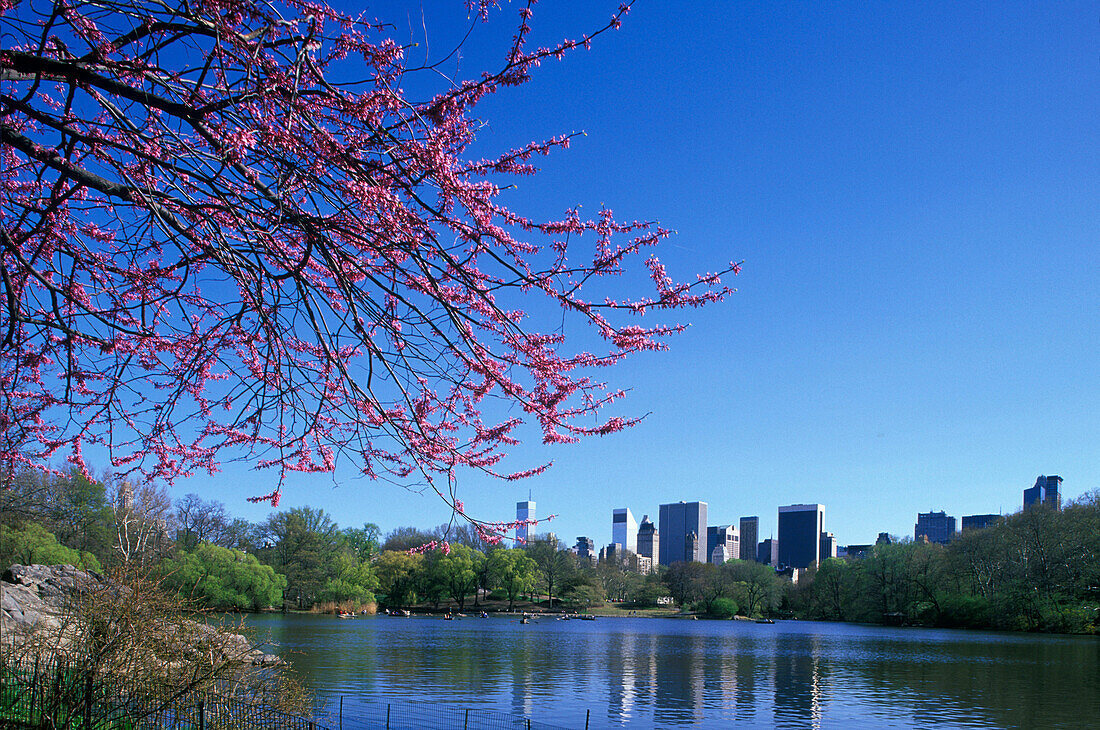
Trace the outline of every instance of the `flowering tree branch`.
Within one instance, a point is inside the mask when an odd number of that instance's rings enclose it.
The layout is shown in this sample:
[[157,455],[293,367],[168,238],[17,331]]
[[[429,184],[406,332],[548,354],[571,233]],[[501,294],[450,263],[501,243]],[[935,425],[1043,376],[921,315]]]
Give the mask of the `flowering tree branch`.
[[[450,85],[427,100],[408,99],[399,88],[409,64],[385,28],[305,0],[201,0],[191,3],[154,0],[0,0],[5,48],[0,49],[0,189],[3,195],[0,234],[0,458],[7,469],[38,464],[60,452],[84,471],[83,445],[106,446],[116,472],[169,481],[199,469],[214,471],[227,454],[249,454],[257,466],[287,471],[333,471],[340,455],[351,456],[367,477],[451,476],[460,465],[515,479],[539,471],[503,474],[496,469],[524,417],[537,421],[547,444],[618,431],[632,420],[590,417],[621,396],[591,375],[632,353],[659,348],[680,325],[638,325],[640,315],[716,302],[729,292],[720,279],[738,266],[676,284],[651,251],[669,232],[650,222],[617,222],[608,209],[587,221],[571,210],[559,221],[533,221],[500,203],[498,178],[535,172],[531,159],[569,145],[568,136],[523,145],[491,159],[468,159],[480,99],[526,80],[541,61],[584,46],[621,22],[626,5],[593,34],[549,48],[528,49],[532,4],[524,5],[515,37],[499,70]],[[590,324],[606,346],[601,352],[573,351],[560,332],[537,332],[520,306],[542,307],[539,298]],[[598,285],[641,257],[649,268],[653,293],[624,300],[610,300]],[[493,420],[485,415],[489,397],[518,404],[526,416]],[[448,481],[437,491],[454,503]],[[580,241],[591,251],[578,262]]]

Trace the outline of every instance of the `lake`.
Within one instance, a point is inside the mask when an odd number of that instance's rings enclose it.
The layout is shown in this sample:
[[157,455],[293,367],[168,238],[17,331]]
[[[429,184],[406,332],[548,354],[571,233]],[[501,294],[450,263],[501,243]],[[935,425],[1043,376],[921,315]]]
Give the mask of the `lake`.
[[1095,638],[896,628],[784,620],[770,626],[743,621],[698,621],[645,618],[601,618],[595,622],[543,618],[524,626],[515,617],[469,618],[447,622],[437,616],[404,618],[380,616],[343,620],[330,616],[265,614],[248,617],[248,623],[271,642],[328,709],[333,710],[343,697],[343,717],[353,717],[360,702],[399,700],[499,711],[565,727],[583,728],[589,710],[591,728],[650,727],[733,724],[740,728],[868,727],[1065,728],[1100,727],[1100,640]]

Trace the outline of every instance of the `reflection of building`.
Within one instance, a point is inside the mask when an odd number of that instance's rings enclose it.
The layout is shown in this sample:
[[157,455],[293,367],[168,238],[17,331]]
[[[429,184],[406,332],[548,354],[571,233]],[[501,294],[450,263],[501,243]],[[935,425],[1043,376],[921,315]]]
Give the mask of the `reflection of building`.
[[674,562],[687,561],[706,562],[706,538],[707,502],[682,502],[660,505],[659,519],[661,538],[659,545],[659,565],[670,565]]
[[1002,519],[1002,516],[998,514],[982,514],[978,515],[963,516],[961,519],[961,529],[964,531],[975,529],[985,529],[992,526]]
[[929,542],[942,544],[946,545],[953,538],[956,531],[956,519],[952,516],[947,516],[944,510],[939,512],[919,513],[914,532],[914,539],[919,542],[924,538]]
[[740,548],[738,558],[742,560],[756,561],[757,557],[757,544],[759,537],[759,516],[741,517],[739,522],[740,542]]
[[772,537],[764,540],[759,544],[757,552],[757,562],[774,567],[778,565],[779,560],[778,541]]
[[819,504],[797,504],[799,505],[780,506],[778,512],[779,564],[799,568],[807,568],[820,560],[820,540],[823,529],[823,506]]
[[819,559],[822,560],[838,556],[838,547],[836,537],[830,532],[822,532],[820,536]]
[[644,515],[638,531],[637,544],[637,553],[641,556],[648,557],[655,565],[659,557],[659,534],[654,523],[648,520],[648,515]]
[[1023,507],[1026,508],[1040,504],[1056,510],[1061,510],[1061,502],[1060,485],[1063,480],[1060,476],[1041,476],[1037,478],[1035,485],[1031,488],[1023,491]]
[[[706,554],[709,562],[721,564],[731,559],[738,559],[740,554],[738,529],[729,524],[724,526],[708,526],[707,531],[707,539]],[[719,547],[723,548],[721,563],[715,560],[715,550]]]
[[[535,514],[536,505],[534,501],[529,500],[522,502],[518,502],[516,510],[516,523],[533,521],[536,519]],[[518,545],[523,545],[527,543],[529,534],[529,525],[525,524],[517,524],[515,531],[515,540]]]
[[629,508],[613,509],[612,542],[622,545],[629,552],[637,552],[637,540],[638,526]]

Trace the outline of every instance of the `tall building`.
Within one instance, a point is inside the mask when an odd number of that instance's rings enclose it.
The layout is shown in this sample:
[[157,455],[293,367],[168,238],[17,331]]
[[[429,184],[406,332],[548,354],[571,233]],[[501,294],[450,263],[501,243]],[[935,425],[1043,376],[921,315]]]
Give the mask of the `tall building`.
[[648,519],[648,515],[644,515],[638,531],[637,544],[637,554],[649,558],[652,564],[657,564],[659,556],[659,549],[660,537],[655,525]]
[[1025,509],[1033,505],[1041,504],[1056,510],[1061,510],[1061,502],[1060,485],[1063,480],[1060,476],[1046,476],[1040,475],[1032,488],[1023,490],[1023,505]]
[[838,545],[835,536],[830,532],[822,532],[820,536],[819,559],[824,560],[830,558],[838,557]]
[[932,543],[946,544],[954,537],[956,530],[956,517],[946,515],[945,510],[940,512],[918,513],[918,518],[914,531],[914,539],[919,542],[923,538]]
[[660,505],[659,520],[661,539],[659,545],[659,564],[668,566],[675,562],[686,561],[707,562],[706,554],[707,502],[682,502]]
[[579,559],[583,559],[594,563],[597,557],[596,553],[594,540],[585,536],[578,536],[574,549]]
[[637,540],[638,526],[629,508],[613,509],[612,532],[612,542],[621,544],[628,552],[637,553]]
[[779,564],[779,545],[778,540],[772,538],[768,538],[759,543],[757,554],[757,562],[774,567]]
[[739,559],[753,561],[757,559],[757,546],[759,535],[759,516],[740,517],[739,525],[740,541]]
[[[536,520],[536,502],[529,500],[528,501],[518,502],[516,509],[516,521],[519,523]],[[528,542],[529,534],[529,525],[525,524],[517,524],[515,531],[515,542],[518,547],[524,545]]]
[[823,529],[823,506],[819,504],[799,504],[778,507],[779,562],[782,566],[798,568],[807,568],[820,560],[820,540]]
[[707,538],[706,553],[708,562],[714,562],[714,551],[719,546],[724,549],[722,563],[731,559],[738,559],[740,554],[740,542],[738,528],[731,525],[723,526],[708,526],[707,531]]
[[894,543],[894,539],[889,533],[885,532],[880,532],[876,540],[876,545],[883,544],[889,545]]
[[974,529],[986,529],[1002,519],[1002,516],[998,514],[983,514],[979,515],[962,516],[961,520],[961,528],[963,532]]

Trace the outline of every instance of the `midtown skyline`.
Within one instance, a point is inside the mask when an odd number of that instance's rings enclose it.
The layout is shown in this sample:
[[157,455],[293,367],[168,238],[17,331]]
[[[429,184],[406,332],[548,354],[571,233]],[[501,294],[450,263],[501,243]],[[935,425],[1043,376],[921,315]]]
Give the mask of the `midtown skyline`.
[[[1060,473],[1066,501],[1100,486],[1100,390],[1095,365],[1100,339],[1094,274],[1100,267],[1100,224],[1094,211],[1100,195],[1100,87],[1095,82],[1095,8],[1087,3],[925,6],[762,7],[702,1],[691,8],[637,4],[617,32],[601,36],[587,52],[542,67],[530,85],[487,101],[478,143],[487,153],[509,144],[577,131],[570,150],[536,161],[543,171],[508,191],[509,201],[534,216],[555,216],[576,205],[587,218],[605,204],[621,219],[655,219],[678,232],[659,255],[673,277],[687,277],[744,260],[736,294],[720,306],[689,312],[690,330],[668,342],[670,348],[596,375],[629,392],[615,407],[624,416],[648,416],[631,430],[575,444],[544,446],[537,428],[523,430],[502,471],[555,462],[542,476],[504,483],[477,472],[458,471],[454,488],[471,516],[506,521],[530,488],[542,514],[561,515],[545,528],[566,536],[602,534],[609,510],[629,504],[637,517],[672,499],[703,499],[725,523],[759,514],[759,541],[776,534],[777,505],[817,502],[827,506],[829,527],[842,543],[873,543],[879,531],[909,535],[917,513],[943,509],[956,516],[1014,511],[1037,474]],[[436,525],[450,520],[449,510],[423,483],[368,482],[346,464],[333,475],[291,474],[279,505],[323,507],[343,524]],[[222,500],[235,513],[257,522],[273,511],[243,499],[272,491],[276,475],[227,462],[220,473],[179,479],[170,492]],[[427,3],[427,40],[419,22],[400,24],[418,46],[408,52],[442,58],[469,26],[461,3]],[[533,43],[554,43],[605,23],[613,6],[535,6]],[[513,32],[508,23],[479,24],[450,71],[461,75],[497,63]],[[420,19],[420,3],[396,3],[377,13]],[[592,335],[581,328],[566,333],[584,348]],[[84,454],[99,469],[108,461],[90,445]],[[625,274],[624,287],[648,272]]]

